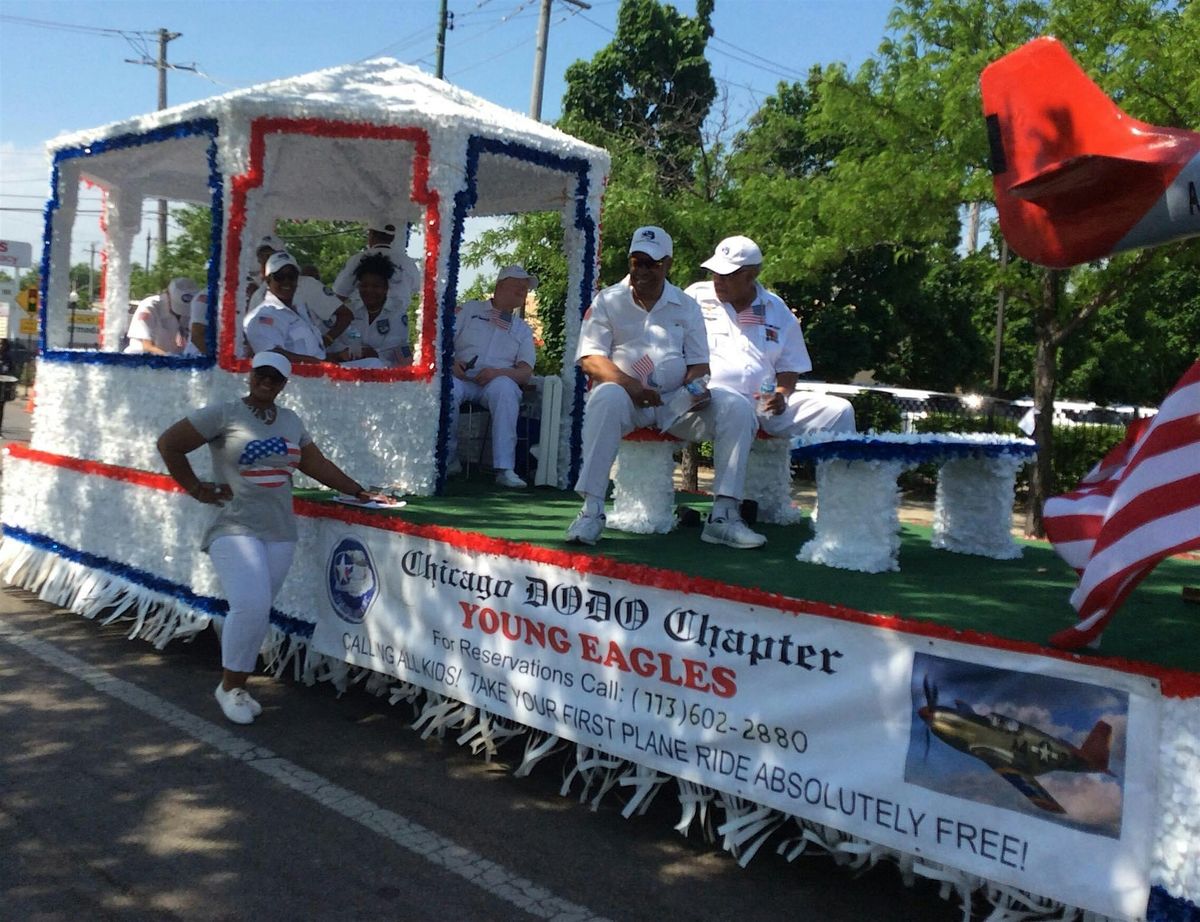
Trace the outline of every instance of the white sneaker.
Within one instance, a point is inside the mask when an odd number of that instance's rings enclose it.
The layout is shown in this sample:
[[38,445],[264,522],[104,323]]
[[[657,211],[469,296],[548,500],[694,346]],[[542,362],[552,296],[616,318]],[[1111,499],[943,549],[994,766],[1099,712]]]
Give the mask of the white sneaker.
[[260,703],[244,688],[243,689],[244,695],[250,709],[252,716],[256,717],[262,714],[263,709]]
[[463,467],[461,462],[458,457],[454,457],[447,463],[446,470],[447,477],[457,476],[463,473]]
[[720,544],[739,549],[749,549],[759,547],[766,543],[766,537],[752,530],[739,518],[727,518],[718,520],[711,520],[705,525],[701,535],[701,541],[712,544]]
[[568,528],[565,539],[566,543],[580,543],[590,545],[595,545],[601,537],[605,527],[606,519],[605,514],[589,515],[581,511],[576,518]]
[[511,469],[503,469],[498,472],[495,479],[495,483],[500,486],[508,488],[519,489],[527,487],[527,483]]
[[227,691],[223,687],[223,683],[219,683],[215,692],[215,697],[223,712],[230,721],[239,724],[245,725],[253,723],[255,715],[250,703],[250,697],[244,688],[237,688]]

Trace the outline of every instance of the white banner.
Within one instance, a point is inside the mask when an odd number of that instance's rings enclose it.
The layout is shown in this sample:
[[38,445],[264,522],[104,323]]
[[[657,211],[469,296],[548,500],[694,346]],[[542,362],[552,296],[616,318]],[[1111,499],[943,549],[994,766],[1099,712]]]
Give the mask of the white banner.
[[1049,658],[927,638],[830,617],[786,612],[728,599],[639,584],[405,535],[325,521],[321,526],[327,589],[312,643],[317,651],[388,674],[524,724],[899,850],[1108,915],[1137,920],[1146,910],[1160,704],[1156,683],[1140,677]]

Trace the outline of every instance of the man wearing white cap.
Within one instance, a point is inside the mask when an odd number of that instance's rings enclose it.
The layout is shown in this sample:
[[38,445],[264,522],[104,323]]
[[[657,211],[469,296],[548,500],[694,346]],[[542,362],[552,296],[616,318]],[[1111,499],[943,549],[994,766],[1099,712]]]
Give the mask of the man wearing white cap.
[[419,271],[414,261],[407,256],[402,246],[392,247],[396,236],[404,226],[391,218],[378,216],[367,224],[367,247],[350,257],[336,277],[331,288],[335,295],[344,300],[353,296],[356,286],[356,271],[361,260],[366,256],[377,253],[388,256],[395,268],[389,283],[389,299],[406,311],[414,294],[419,289]]
[[460,468],[456,457],[458,410],[463,400],[480,401],[487,409],[491,418],[492,459],[498,485],[510,488],[523,488],[528,485],[514,470],[517,426],[522,389],[532,376],[535,357],[532,331],[523,318],[514,312],[525,304],[528,293],[537,287],[538,279],[519,265],[509,265],[499,270],[492,297],[487,301],[468,301],[457,310],[455,322],[455,353],[447,451],[450,473]]
[[295,298],[300,277],[298,264],[290,254],[285,251],[273,253],[266,262],[265,269],[267,291],[261,303],[246,316],[243,325],[246,338],[253,352],[278,351],[292,362],[323,362],[326,356],[321,332],[304,305]]
[[694,300],[666,280],[671,267],[673,248],[671,237],[662,228],[651,226],[636,229],[629,248],[629,276],[601,291],[583,317],[576,361],[593,382],[583,420],[583,461],[576,487],[585,504],[567,532],[566,541],[595,545],[605,526],[604,497],[622,436],[639,427],[655,426],[687,441],[713,440],[715,501],[701,537],[704,542],[750,549],[765,544],[766,538],[752,530],[739,518],[749,449],[758,429],[753,404],[732,391],[705,388],[709,354],[701,310]]
[[712,257],[701,265],[712,273],[712,280],[691,285],[687,291],[702,307],[710,351],[711,387],[732,390],[758,402],[759,423],[763,431],[773,436],[788,437],[810,431],[821,430],[854,433],[856,429],[852,404],[840,397],[794,390],[799,376],[813,369],[799,322],[782,299],[757,282],[763,259],[759,246],[746,236],[731,236],[719,242]]
[[123,351],[127,354],[177,355],[182,352],[186,344],[188,333],[186,326],[191,313],[191,303],[199,290],[195,282],[188,278],[178,277],[171,280],[164,292],[142,299],[136,307],[127,332],[129,343]]
[[[344,299],[335,295],[331,287],[323,285],[322,280],[300,273],[294,299],[295,304],[304,308],[321,333],[323,347],[328,351],[347,328],[353,319],[353,310],[344,303]],[[267,235],[260,239],[256,254],[260,267],[261,279],[251,279],[247,286],[249,298],[247,313],[252,312],[264,301],[268,287],[257,283],[265,280],[267,260],[275,253],[286,252],[286,246],[277,236]]]

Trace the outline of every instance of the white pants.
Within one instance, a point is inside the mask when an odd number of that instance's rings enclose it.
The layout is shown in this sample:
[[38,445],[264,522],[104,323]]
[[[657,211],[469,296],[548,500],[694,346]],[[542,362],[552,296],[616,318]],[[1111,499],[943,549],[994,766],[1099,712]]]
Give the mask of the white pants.
[[[710,439],[714,442],[714,495],[742,499],[749,450],[758,430],[758,422],[752,402],[740,394],[722,389],[712,389],[710,403],[703,409],[686,414],[667,430],[681,440],[695,442]],[[606,494],[611,471],[622,437],[637,428],[654,426],[664,408],[636,408],[624,387],[612,381],[595,385],[588,397],[582,431],[582,465],[575,488],[579,493],[602,497]]]
[[758,418],[761,428],[771,436],[793,436],[814,431],[823,431],[855,433],[856,429],[853,406],[846,400],[837,396],[796,391],[789,395],[786,407],[782,413]]
[[266,542],[249,535],[227,535],[214,538],[209,549],[209,555],[229,605],[229,609],[221,635],[222,665],[227,671],[248,673],[254,670],[257,658],[268,631],[271,606],[291,566],[296,542]]
[[452,379],[451,408],[447,447],[447,458],[454,459],[457,453],[459,407],[465,399],[482,403],[490,414],[490,434],[492,446],[492,462],[495,469],[513,469],[515,463],[516,431],[522,392],[521,386],[508,376],[498,376],[482,386],[473,381],[456,378]]

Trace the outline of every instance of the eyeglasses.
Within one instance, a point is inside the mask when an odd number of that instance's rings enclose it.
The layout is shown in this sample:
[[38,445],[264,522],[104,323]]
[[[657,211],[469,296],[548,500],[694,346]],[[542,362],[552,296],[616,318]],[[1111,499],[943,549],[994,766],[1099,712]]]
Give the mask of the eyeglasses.
[[257,377],[268,382],[273,385],[280,386],[285,385],[288,379],[275,369],[268,367],[260,367],[252,369],[252,373]]
[[634,257],[630,257],[628,264],[630,269],[643,270],[648,270],[661,268],[665,263],[665,257],[657,260],[651,260],[644,258]]

